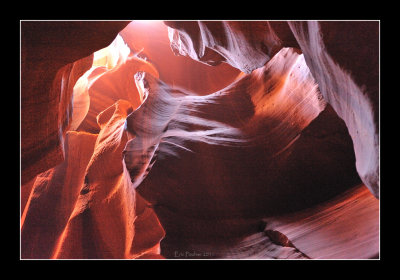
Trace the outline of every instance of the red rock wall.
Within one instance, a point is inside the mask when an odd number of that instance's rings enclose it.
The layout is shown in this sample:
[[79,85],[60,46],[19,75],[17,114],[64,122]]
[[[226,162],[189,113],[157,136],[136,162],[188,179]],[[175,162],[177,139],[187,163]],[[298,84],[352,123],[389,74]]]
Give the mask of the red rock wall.
[[22,184],[32,180],[36,175],[53,167],[63,161],[63,139],[69,125],[72,112],[72,91],[77,79],[87,71],[92,65],[92,56],[93,52],[105,47],[112,42],[118,32],[124,28],[129,22],[110,22],[48,21],[21,21],[21,28],[21,159]]
[[[131,100],[122,92],[114,90],[111,102],[100,102],[103,107],[95,112],[96,134],[83,132],[68,131],[72,122],[75,127],[85,119],[85,123],[93,121],[87,118],[85,98],[77,98],[79,94],[84,97],[91,85],[99,76],[99,70],[91,76],[87,87],[78,88],[74,87],[79,78],[93,66],[93,52],[105,47],[113,41],[117,34],[128,22],[35,22],[23,22],[21,27],[22,33],[22,114],[21,126],[22,136],[21,159],[22,163],[21,210],[21,258],[162,258],[159,254],[159,243],[165,233],[154,213],[144,200],[132,190],[130,179],[123,166],[121,149],[123,149],[127,138],[123,132],[126,115],[134,109],[128,101],[116,101],[121,98],[129,99],[136,108],[139,104],[136,88],[131,94]],[[103,84],[107,85],[107,78],[115,68],[110,71],[102,70]],[[90,109],[96,110],[96,96],[92,96]],[[144,62],[138,65],[149,65]],[[134,68],[144,70],[149,68]]]
[[364,183],[376,197],[379,197],[379,129],[378,125],[379,99],[379,21],[329,21],[325,22],[311,21],[288,22],[248,21],[219,22],[197,21],[188,21],[176,22],[166,21],[169,28],[171,47],[175,54],[187,56],[195,60],[212,65],[217,63],[225,62],[242,71],[248,73],[264,65],[283,47],[299,47],[304,54],[308,67],[316,80],[324,98],[345,122],[354,143],[357,170]]
[[[365,43],[357,54],[348,31],[342,34],[349,42],[336,46],[334,42],[341,38],[341,25],[288,22],[252,22],[241,22],[133,22],[23,22],[21,27],[22,103],[21,257],[26,258],[102,259],[151,258],[370,258],[379,255],[379,202],[362,185],[345,192],[363,181],[375,196],[376,169],[376,110],[376,63],[376,33],[358,37]],[[359,55],[358,64],[350,64],[343,54]],[[364,30],[360,25],[345,25],[351,30]],[[356,75],[363,69],[371,69],[370,74]],[[353,133],[362,127],[362,138]],[[318,29],[323,33],[323,43],[319,37]],[[359,62],[370,55],[371,61]]]

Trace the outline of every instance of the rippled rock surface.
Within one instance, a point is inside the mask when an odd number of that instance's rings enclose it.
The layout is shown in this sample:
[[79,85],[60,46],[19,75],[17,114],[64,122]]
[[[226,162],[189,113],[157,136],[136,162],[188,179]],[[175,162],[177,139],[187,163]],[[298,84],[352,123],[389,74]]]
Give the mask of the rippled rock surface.
[[[276,22],[261,21],[241,22],[168,22],[163,23],[125,22],[62,23],[23,23],[22,50],[21,205],[21,258],[26,259],[281,259],[363,259],[379,257],[379,197],[377,104],[376,71],[376,32],[374,23]],[[350,36],[351,31],[366,29],[372,32],[358,36]],[[68,31],[65,42],[59,38]],[[342,35],[344,42],[335,45]],[[98,44],[88,42],[99,38]]]

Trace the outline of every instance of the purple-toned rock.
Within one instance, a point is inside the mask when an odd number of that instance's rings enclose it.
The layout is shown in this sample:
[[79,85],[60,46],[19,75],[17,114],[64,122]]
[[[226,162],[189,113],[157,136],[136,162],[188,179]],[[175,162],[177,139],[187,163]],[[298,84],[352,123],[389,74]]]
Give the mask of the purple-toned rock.
[[225,62],[245,73],[250,73],[254,70],[263,66],[282,48],[281,40],[277,37],[268,21],[173,21],[165,21],[165,25],[169,26],[169,36],[173,53],[181,55],[188,56],[195,60],[211,65],[217,65],[222,62]]
[[289,22],[290,27],[300,46],[307,64],[317,83],[324,98],[333,108],[346,125],[353,142],[356,159],[356,168],[362,180],[375,197],[379,198],[379,23],[375,21],[366,21],[323,22],[309,21],[307,22]]

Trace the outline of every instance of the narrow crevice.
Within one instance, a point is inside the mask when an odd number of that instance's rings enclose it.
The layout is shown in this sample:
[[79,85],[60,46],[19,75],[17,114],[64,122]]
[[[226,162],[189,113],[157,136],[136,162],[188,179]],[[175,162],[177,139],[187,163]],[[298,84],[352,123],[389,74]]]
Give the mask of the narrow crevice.
[[309,256],[302,252],[291,242],[287,236],[280,232],[275,230],[264,230],[264,232],[268,237],[271,241],[273,243],[279,246],[286,247],[290,247],[294,249],[307,259],[311,259]]

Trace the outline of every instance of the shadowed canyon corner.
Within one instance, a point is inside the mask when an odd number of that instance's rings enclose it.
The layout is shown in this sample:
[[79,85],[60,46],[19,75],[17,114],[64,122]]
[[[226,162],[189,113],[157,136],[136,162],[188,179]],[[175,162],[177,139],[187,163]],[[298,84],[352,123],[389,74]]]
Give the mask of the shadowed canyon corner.
[[20,259],[308,259],[380,259],[380,211],[379,56],[380,21],[373,21],[62,21],[21,20],[20,24],[21,122]]

